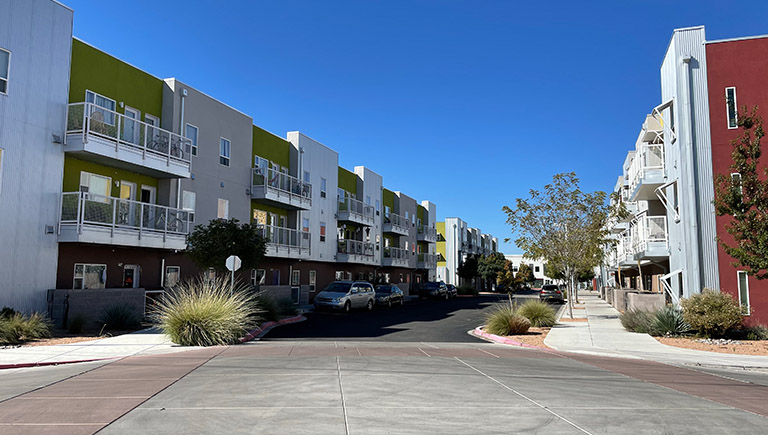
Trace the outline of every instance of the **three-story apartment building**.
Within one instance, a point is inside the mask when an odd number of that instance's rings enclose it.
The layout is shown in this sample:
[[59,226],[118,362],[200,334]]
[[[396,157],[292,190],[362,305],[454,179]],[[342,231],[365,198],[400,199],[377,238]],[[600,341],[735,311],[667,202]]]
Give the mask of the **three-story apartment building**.
[[[481,229],[469,227],[467,223],[459,218],[446,218],[445,221],[436,223],[438,236],[436,244],[436,249],[438,256],[436,273],[437,279],[457,286],[474,284],[471,282],[467,282],[458,275],[458,268],[469,256],[480,257],[489,255],[498,252],[498,238],[482,233]],[[480,286],[480,280],[476,280],[475,284]]]

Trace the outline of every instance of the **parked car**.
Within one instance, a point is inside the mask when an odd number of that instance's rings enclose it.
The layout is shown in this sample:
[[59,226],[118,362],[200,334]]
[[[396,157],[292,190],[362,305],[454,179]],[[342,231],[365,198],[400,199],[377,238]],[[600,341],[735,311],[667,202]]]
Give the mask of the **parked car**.
[[540,300],[545,301],[554,301],[560,303],[564,303],[563,295],[561,291],[557,285],[544,285],[541,290],[539,294]]
[[341,311],[347,313],[354,308],[365,308],[370,311],[372,310],[375,303],[375,291],[373,287],[370,283],[361,281],[334,281],[327,286],[319,293],[314,297],[314,305],[316,309],[328,308]]
[[449,297],[450,298],[454,298],[458,296],[458,291],[456,287],[452,284],[447,284],[446,286]]
[[403,307],[404,301],[404,295],[402,290],[397,285],[391,284],[384,284],[375,286],[375,299],[377,305],[385,305],[391,308],[393,304],[398,304]]
[[447,287],[444,282],[440,281],[441,282],[427,282],[420,284],[418,288],[417,293],[419,299],[425,298],[444,299],[448,299],[449,297]]

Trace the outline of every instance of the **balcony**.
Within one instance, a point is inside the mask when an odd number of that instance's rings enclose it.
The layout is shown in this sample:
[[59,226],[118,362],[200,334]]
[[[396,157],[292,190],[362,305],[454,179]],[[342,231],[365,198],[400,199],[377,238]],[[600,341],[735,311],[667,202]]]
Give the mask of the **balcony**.
[[428,254],[422,253],[418,254],[417,261],[417,269],[434,269],[437,267],[438,255],[436,254]]
[[642,139],[643,142],[654,143],[659,143],[663,142],[663,137],[664,130],[661,117],[658,119],[652,115],[647,115],[642,130],[643,134]]
[[354,263],[374,265],[378,265],[378,261],[375,254],[374,244],[372,243],[353,240],[339,240],[337,243],[337,262],[348,263]]
[[629,168],[630,196],[630,201],[643,200],[651,200],[656,199],[655,189],[665,183],[664,164],[664,144],[651,144],[643,143],[633,159]]
[[261,231],[267,242],[265,255],[268,257],[308,259],[310,255],[310,251],[311,233],[288,228],[268,225],[259,225],[258,227]]
[[390,213],[389,216],[385,216],[382,228],[383,233],[390,233],[399,235],[404,236],[409,236],[409,221],[402,216],[394,213]]
[[343,199],[339,198],[337,212],[337,220],[350,222],[366,226],[374,226],[374,207],[372,206],[366,205],[361,201],[348,197]]
[[107,109],[88,103],[73,103],[68,106],[65,150],[68,154],[80,159],[102,164],[157,178],[190,178],[190,159],[191,141],[185,137]]
[[390,247],[385,247],[383,257],[382,266],[403,267],[409,267],[409,252],[405,249]]
[[297,178],[284,173],[279,172],[269,168],[265,177],[262,168],[253,168],[252,172],[251,191],[251,197],[257,201],[269,205],[291,210],[310,210],[312,201],[311,198],[311,184],[305,182]]
[[432,243],[437,243],[437,232],[436,228],[431,227],[422,225],[417,228],[417,240],[420,241]]
[[186,237],[190,229],[188,212],[183,210],[111,197],[91,194],[84,192],[62,193],[62,204],[58,235],[58,242],[74,242],[180,250],[186,249]]
[[632,250],[635,260],[651,259],[650,260],[667,258],[669,256],[667,243],[668,237],[666,216],[648,216],[641,213],[632,224]]

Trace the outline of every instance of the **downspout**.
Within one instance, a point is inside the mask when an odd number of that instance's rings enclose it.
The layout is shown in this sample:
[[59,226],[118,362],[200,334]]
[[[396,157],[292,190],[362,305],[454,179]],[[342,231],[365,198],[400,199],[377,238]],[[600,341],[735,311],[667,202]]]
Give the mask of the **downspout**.
[[[182,88],[181,96],[180,121],[179,134],[183,137],[185,136],[184,129],[184,114],[185,102],[186,90]],[[177,210],[181,208],[181,178],[177,178],[176,206]],[[191,158],[190,161],[191,164]]]
[[685,182],[688,189],[688,198],[687,196],[688,209],[692,218],[687,223],[691,236],[688,244],[696,256],[687,255],[686,257],[694,260],[691,266],[691,273],[689,273],[689,283],[689,288],[697,293],[701,291],[701,287],[700,266],[699,262],[700,256],[700,251],[698,236],[698,219],[696,199],[697,192],[694,174],[695,161],[694,156],[695,151],[692,136],[693,136],[691,96],[690,68],[691,56],[687,55],[682,59],[684,64],[684,74],[685,92],[684,111],[686,119],[684,126],[686,130],[686,136],[685,147],[688,152],[686,156],[686,161],[688,168],[685,178]]

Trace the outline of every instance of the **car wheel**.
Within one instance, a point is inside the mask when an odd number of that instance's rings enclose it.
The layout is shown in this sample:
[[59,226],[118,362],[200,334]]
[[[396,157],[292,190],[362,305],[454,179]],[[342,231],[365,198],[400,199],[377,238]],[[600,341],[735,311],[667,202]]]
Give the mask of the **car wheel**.
[[391,299],[388,299],[387,303],[387,307],[390,308],[392,307],[392,303]]
[[369,300],[366,307],[367,310],[370,311],[372,310],[374,305],[372,300]]
[[344,313],[349,313],[351,310],[351,304],[348,300],[344,305],[343,310]]

